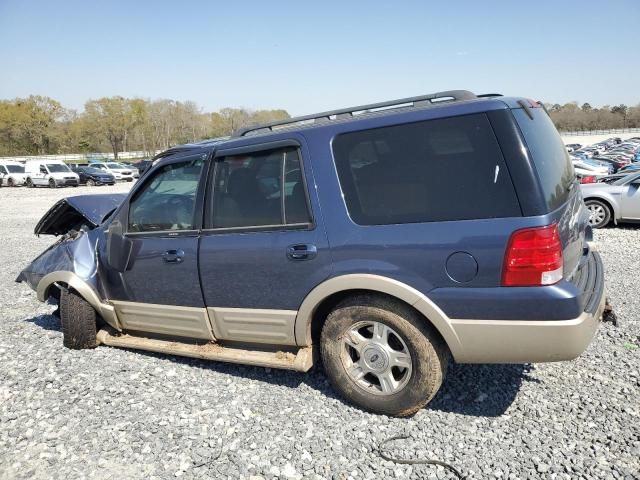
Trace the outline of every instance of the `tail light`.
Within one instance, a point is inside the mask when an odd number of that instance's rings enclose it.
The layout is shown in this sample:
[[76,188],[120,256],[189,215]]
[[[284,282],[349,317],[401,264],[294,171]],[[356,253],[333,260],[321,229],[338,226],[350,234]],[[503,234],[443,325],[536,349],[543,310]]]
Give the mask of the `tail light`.
[[580,179],[580,183],[583,184],[596,183],[596,177],[594,176],[584,176]]
[[505,255],[502,282],[502,286],[539,286],[555,284],[563,278],[563,265],[562,246],[557,224],[547,226],[523,229],[515,231],[510,237]]

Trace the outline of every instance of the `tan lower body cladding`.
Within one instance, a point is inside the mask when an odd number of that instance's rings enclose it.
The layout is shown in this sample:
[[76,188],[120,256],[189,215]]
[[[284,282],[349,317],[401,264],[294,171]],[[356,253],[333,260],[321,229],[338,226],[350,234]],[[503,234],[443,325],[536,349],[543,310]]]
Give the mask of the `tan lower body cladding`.
[[294,328],[297,312],[288,310],[225,308],[201,308],[116,301],[111,301],[123,330],[145,332],[197,339],[220,340],[277,345],[295,346]]

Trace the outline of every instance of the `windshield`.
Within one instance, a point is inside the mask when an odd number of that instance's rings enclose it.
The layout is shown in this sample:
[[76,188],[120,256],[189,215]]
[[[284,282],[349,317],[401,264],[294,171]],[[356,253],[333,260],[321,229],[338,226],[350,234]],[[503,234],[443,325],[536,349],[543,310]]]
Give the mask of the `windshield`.
[[10,173],[23,173],[26,171],[25,170],[24,166],[14,165],[6,165],[5,167],[8,171]]
[[107,167],[111,169],[125,169],[126,167],[120,164],[116,163],[106,163]]
[[68,166],[64,164],[47,164],[46,166],[49,172],[52,173],[69,172],[70,170]]
[[625,176],[619,179],[612,183],[612,185],[623,185],[635,179],[640,178],[640,173],[634,173]]
[[90,167],[83,167],[85,168],[81,168],[80,171],[90,174],[103,174],[106,173],[101,170],[101,169]]

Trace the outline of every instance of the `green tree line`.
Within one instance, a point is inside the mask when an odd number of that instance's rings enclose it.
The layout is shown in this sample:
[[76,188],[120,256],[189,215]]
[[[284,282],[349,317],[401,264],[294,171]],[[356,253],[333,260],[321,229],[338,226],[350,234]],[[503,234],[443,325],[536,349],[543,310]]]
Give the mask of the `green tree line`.
[[576,101],[562,105],[558,104],[546,104],[548,111],[558,130],[563,131],[585,131],[607,129],[640,128],[640,104],[633,107],[629,107],[623,104],[612,106],[606,105],[599,108],[594,108],[588,103],[583,103],[580,107]]
[[[239,108],[224,108],[216,112],[205,112],[194,102],[189,101],[181,102],[167,99],[153,100],[115,96],[89,100],[85,103],[84,110],[80,112],[65,108],[57,100],[47,97],[34,95],[27,98],[18,98],[11,100],[0,100],[0,156],[103,152],[113,152],[115,156],[121,151],[144,151],[149,155],[174,145],[229,135],[236,129],[244,126],[289,118],[287,110],[250,110]],[[588,103],[571,102],[566,104],[545,104],[557,128],[562,131],[633,128],[640,128],[640,104],[634,107],[623,105],[594,108]]]
[[116,96],[86,101],[82,113],[67,109],[54,99],[40,95],[10,100],[0,100],[0,156],[103,152],[113,152],[116,157],[120,151],[144,151],[150,156],[156,151],[166,149],[174,145],[229,135],[239,127],[289,118],[286,110],[260,110],[254,111],[238,108],[224,108],[217,112],[205,113],[196,103],[188,101],[132,99]]

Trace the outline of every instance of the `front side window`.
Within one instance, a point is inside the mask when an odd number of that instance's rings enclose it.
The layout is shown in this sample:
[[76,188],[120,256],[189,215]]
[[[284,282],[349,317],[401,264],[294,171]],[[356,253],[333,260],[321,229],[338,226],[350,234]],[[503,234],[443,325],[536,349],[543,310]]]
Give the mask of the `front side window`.
[[134,196],[129,206],[129,232],[146,232],[194,229],[196,224],[196,197],[203,161],[202,157],[198,156],[179,163],[169,164],[159,169]]
[[230,156],[218,159],[216,163],[213,185],[213,195],[211,199],[209,228],[229,228],[298,225],[304,226],[311,223],[298,150],[294,148],[283,148],[242,155]]
[[521,211],[512,182],[490,123],[484,113],[464,116],[425,121],[341,134],[334,139],[333,150],[335,163],[348,212],[355,223],[365,225],[412,223],[521,216]]

